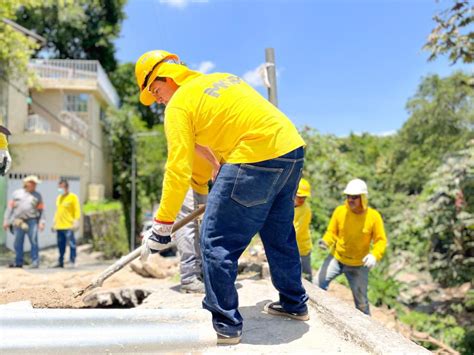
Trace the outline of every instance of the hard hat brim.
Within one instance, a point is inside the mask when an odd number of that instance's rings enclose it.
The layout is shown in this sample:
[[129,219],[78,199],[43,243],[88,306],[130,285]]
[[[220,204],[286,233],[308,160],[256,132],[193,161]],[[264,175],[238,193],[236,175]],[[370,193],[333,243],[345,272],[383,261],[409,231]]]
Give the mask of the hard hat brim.
[[140,93],[140,102],[144,105],[148,106],[152,105],[155,101],[154,97],[151,93],[149,89],[150,86],[155,80],[158,75],[158,69],[160,65],[158,65],[153,71],[150,76],[148,80],[147,85]]

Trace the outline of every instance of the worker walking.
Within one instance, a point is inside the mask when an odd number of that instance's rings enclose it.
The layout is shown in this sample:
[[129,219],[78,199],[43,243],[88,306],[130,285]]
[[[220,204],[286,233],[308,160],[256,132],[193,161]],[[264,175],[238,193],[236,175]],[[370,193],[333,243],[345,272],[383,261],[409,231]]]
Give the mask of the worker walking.
[[312,282],[311,254],[313,246],[310,233],[311,213],[311,208],[306,200],[311,196],[311,188],[309,183],[306,179],[302,178],[299,183],[299,186],[296,194],[295,201],[294,225],[297,243],[302,265],[302,274],[304,278],[311,282]]
[[345,204],[336,208],[332,216],[325,234],[322,240],[322,245],[330,250],[330,254],[325,260],[319,272],[318,279],[319,287],[326,290],[332,280],[341,274],[345,275],[351,288],[356,308],[365,314],[370,315],[367,293],[369,270],[375,266],[383,257],[386,247],[387,241],[381,216],[376,210],[368,207],[368,191],[366,183],[358,178],[349,182],[344,191],[346,198]]
[[235,344],[240,341],[243,320],[238,308],[238,297],[235,285],[238,259],[250,242],[253,236],[259,232],[266,251],[273,283],[279,293],[280,299],[265,306],[267,313],[303,320],[309,319],[306,302],[308,298],[301,282],[301,265],[293,226],[294,198],[303,167],[305,143],[290,120],[244,81],[235,75],[224,73],[203,74],[189,69],[180,63],[177,56],[164,51],[155,50],[144,54],[137,61],[135,71],[137,82],[140,89],[140,101],[147,106],[155,102],[166,104],[164,124],[168,147],[168,153],[161,200],[153,226],[145,237],[143,249],[155,252],[171,241],[170,235],[172,227],[189,187],[191,181],[195,144],[199,145],[220,155],[224,161],[208,198],[202,229],[201,241],[204,279],[206,292],[202,305],[212,313],[213,324],[220,344]]
[[45,223],[44,216],[44,204],[41,194],[36,189],[37,185],[41,182],[36,175],[31,175],[23,178],[23,188],[13,191],[11,199],[8,204],[8,211],[5,213],[3,226],[6,231],[10,227],[15,237],[14,245],[15,253],[15,261],[8,266],[20,268],[23,267],[24,259],[24,240],[25,234],[27,235],[31,246],[31,268],[39,268],[39,261],[38,231],[44,230]]
[[58,185],[58,190],[59,194],[56,200],[56,212],[54,218],[54,224],[53,228],[57,234],[57,242],[59,253],[58,261],[55,267],[60,268],[64,268],[64,257],[67,243],[70,247],[69,260],[70,267],[75,267],[76,255],[76,248],[75,231],[79,230],[81,213],[79,199],[77,195],[69,191],[69,184],[67,180],[61,179]]

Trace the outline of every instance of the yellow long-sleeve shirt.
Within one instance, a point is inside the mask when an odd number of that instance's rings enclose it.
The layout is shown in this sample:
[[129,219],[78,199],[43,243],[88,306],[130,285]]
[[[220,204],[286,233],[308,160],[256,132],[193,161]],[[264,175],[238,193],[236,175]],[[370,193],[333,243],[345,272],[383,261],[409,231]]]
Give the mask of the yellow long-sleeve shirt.
[[[219,73],[204,75],[189,71],[192,78],[184,83],[174,94],[168,104],[165,113],[165,129],[168,145],[168,156],[164,179],[162,196],[156,219],[166,222],[174,221],[182,203],[191,181],[194,156],[194,147],[196,143],[209,148],[221,156],[226,163],[251,163],[275,158],[285,154],[305,144],[292,122],[280,111],[240,78],[231,74]],[[185,74],[180,67],[180,80]]]
[[195,153],[193,164],[192,172],[191,185],[192,189],[198,193],[203,195],[207,195],[209,190],[208,183],[212,176],[213,168],[209,161],[208,161],[199,155]]
[[66,196],[62,195],[59,195],[56,200],[56,212],[54,218],[54,229],[59,230],[72,229],[75,221],[81,218],[81,216],[79,200],[77,195],[73,193],[69,192]]
[[[323,239],[329,247],[332,255],[339,261],[344,264],[351,266],[359,266],[363,265],[362,258],[371,252],[379,262],[382,258],[386,248],[387,241],[382,218],[378,211],[369,207],[363,214],[356,214],[352,212],[347,204],[336,207],[332,216],[328,227]],[[372,251],[370,249],[372,242]]]
[[306,202],[301,205],[302,206],[295,207],[294,222],[293,221],[296,234],[296,238],[299,251],[301,256],[307,256],[311,251],[313,246],[310,233],[311,211],[309,204]]
[[2,133],[0,133],[0,149],[5,150],[8,148],[8,143],[6,135]]

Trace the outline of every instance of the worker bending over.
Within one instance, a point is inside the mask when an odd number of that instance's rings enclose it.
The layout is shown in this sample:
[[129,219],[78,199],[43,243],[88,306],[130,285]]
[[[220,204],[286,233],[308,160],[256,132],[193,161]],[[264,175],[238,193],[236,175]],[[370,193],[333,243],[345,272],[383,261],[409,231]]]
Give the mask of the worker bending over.
[[268,313],[303,320],[309,319],[306,302],[308,298],[301,282],[301,265],[293,226],[294,198],[303,167],[304,158],[303,141],[292,122],[280,111],[240,78],[228,73],[203,74],[189,69],[181,64],[177,56],[166,51],[157,50],[144,53],[136,62],[135,73],[140,92],[140,101],[147,106],[155,102],[166,104],[164,124],[168,147],[168,153],[160,205],[150,232],[145,236],[143,249],[158,250],[171,241],[171,230],[191,182],[195,145],[200,145],[219,155],[225,163],[221,166],[213,187],[209,194],[202,227],[201,242],[205,288],[206,294],[202,305],[212,313],[213,326],[217,333],[218,344],[235,344],[240,341],[243,320],[238,308],[238,296],[234,283],[236,279],[238,259],[250,242],[253,236],[259,233],[263,242],[270,267],[273,284],[279,292],[279,301],[266,304],[265,309]]

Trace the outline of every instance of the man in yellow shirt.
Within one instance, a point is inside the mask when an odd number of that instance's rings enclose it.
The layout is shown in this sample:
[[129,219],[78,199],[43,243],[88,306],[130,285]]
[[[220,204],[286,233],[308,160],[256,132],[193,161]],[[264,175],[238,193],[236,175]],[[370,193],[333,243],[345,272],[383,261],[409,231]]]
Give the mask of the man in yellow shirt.
[[346,198],[345,204],[337,207],[332,216],[328,227],[323,239],[323,245],[331,250],[319,272],[318,281],[319,287],[326,290],[332,280],[341,274],[345,274],[351,288],[356,308],[365,314],[370,315],[367,293],[369,269],[375,266],[377,262],[381,260],[385,252],[387,241],[381,216],[376,210],[368,207],[368,191],[366,183],[358,178],[350,181],[344,191]]
[[9,171],[11,164],[11,157],[8,150],[8,142],[7,137],[11,134],[9,130],[5,127],[1,125],[0,126],[0,175],[3,176]]
[[56,200],[56,210],[54,218],[54,230],[56,230],[58,243],[59,255],[58,263],[55,267],[60,268],[64,268],[64,258],[67,242],[69,242],[70,250],[70,266],[75,267],[76,251],[76,244],[74,231],[79,229],[79,223],[81,215],[79,199],[77,195],[69,191],[69,184],[67,180],[63,179],[59,181],[58,189],[59,195]]
[[295,199],[295,207],[294,224],[299,253],[300,253],[302,266],[302,276],[312,283],[311,253],[313,247],[310,233],[311,213],[311,209],[306,199],[311,196],[311,188],[309,183],[306,179],[302,178],[299,183],[299,185]]
[[202,305],[212,313],[213,323],[220,344],[235,344],[240,341],[243,320],[238,308],[238,297],[235,285],[239,257],[251,241],[252,237],[259,232],[265,247],[274,286],[279,290],[280,300],[266,305],[265,309],[268,313],[303,320],[309,319],[306,303],[308,298],[301,282],[301,265],[293,225],[294,199],[304,160],[303,140],[290,120],[280,111],[240,78],[228,73],[203,74],[189,69],[181,64],[177,55],[158,50],[144,53],[137,61],[135,71],[141,102],[147,106],[155,102],[166,104],[164,124],[168,147],[168,153],[160,205],[150,232],[144,239],[143,249],[157,251],[171,241],[170,235],[172,227],[191,182],[195,144],[209,149],[221,156],[224,161],[209,196],[202,227],[201,243],[206,294]]

